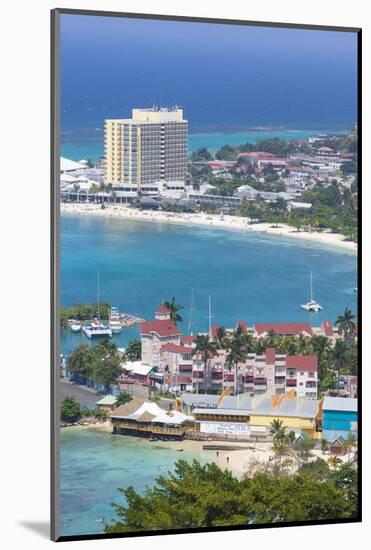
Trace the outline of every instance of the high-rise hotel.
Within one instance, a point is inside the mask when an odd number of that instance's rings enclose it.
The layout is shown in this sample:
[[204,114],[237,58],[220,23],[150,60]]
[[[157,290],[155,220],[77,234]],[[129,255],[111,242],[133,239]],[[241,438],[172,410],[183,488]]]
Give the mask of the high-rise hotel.
[[177,107],[173,108],[166,108],[155,107],[147,109],[132,109],[132,119],[111,119],[105,120],[105,144],[106,184],[136,186],[139,191],[141,186],[159,182],[184,182],[187,174],[188,142],[188,123],[183,117],[183,110]]

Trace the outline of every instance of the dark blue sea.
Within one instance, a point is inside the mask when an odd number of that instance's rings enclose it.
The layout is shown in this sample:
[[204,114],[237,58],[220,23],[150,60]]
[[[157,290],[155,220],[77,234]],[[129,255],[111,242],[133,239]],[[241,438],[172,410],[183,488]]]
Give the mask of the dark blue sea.
[[103,119],[130,117],[132,107],[181,105],[189,122],[190,151],[202,145],[214,149],[225,143],[237,144],[274,135],[285,137],[306,137],[315,131],[347,131],[356,120],[356,35],[352,33],[226,25],[214,24],[103,18],[88,16],[63,15],[61,29],[61,95],[62,155],[72,158],[96,158],[103,154]]

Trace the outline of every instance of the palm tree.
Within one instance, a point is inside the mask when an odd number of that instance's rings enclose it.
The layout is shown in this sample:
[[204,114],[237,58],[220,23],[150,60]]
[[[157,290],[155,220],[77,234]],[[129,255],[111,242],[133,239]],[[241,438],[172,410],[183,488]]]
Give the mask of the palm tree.
[[323,453],[327,452],[329,448],[329,441],[324,438],[321,441],[321,449]]
[[242,337],[244,344],[245,344],[247,353],[250,353],[255,352],[256,346],[256,340],[251,333],[243,333]]
[[227,333],[226,329],[222,326],[219,326],[216,333],[215,343],[222,349],[224,349],[226,347],[227,343]]
[[336,456],[332,456],[328,458],[327,462],[329,466],[335,470],[336,470],[341,466],[342,462],[340,458]]
[[277,334],[272,330],[270,331],[269,331],[266,338],[265,339],[267,347],[274,347],[277,340]]
[[98,185],[96,184],[94,182],[90,188],[89,193],[95,195],[94,202],[97,202],[96,197],[100,190]]
[[[196,336],[195,342],[195,346],[192,353],[194,355],[200,354],[202,358],[204,365],[204,373],[205,391],[206,389],[206,376],[208,373],[208,369],[209,359],[218,355],[216,348],[215,343],[210,341],[209,335],[205,335],[201,334]],[[196,388],[197,394],[199,389],[199,381],[197,377],[197,384]]]
[[80,185],[78,183],[74,183],[73,188],[77,196],[77,202],[79,202],[79,195]]
[[285,431],[286,429],[283,424],[283,421],[278,419],[274,419],[271,423],[270,434],[273,435],[273,439],[276,440],[283,440],[285,437]]
[[171,301],[168,301],[164,302],[164,306],[170,311],[170,320],[176,324],[183,321],[182,317],[179,315],[178,311],[185,308],[175,302],[175,297],[173,297]]
[[231,368],[233,364],[235,368],[234,383],[234,394],[237,395],[238,391],[237,377],[238,375],[238,364],[246,361],[248,353],[247,345],[244,340],[244,334],[241,328],[239,326],[234,330],[232,338],[229,342],[228,347],[229,352],[226,359],[227,365]]
[[298,352],[303,355],[308,354],[308,351],[310,339],[302,333],[297,337],[296,341]]
[[349,432],[349,433],[346,440],[344,441],[343,448],[348,451],[348,462],[350,462],[350,454],[353,447],[355,448],[357,445],[357,441],[356,437],[353,432]]
[[338,328],[339,334],[344,335],[344,341],[347,348],[349,347],[355,333],[355,323],[354,321],[356,317],[352,312],[350,308],[347,306],[343,314],[338,316],[335,322]]

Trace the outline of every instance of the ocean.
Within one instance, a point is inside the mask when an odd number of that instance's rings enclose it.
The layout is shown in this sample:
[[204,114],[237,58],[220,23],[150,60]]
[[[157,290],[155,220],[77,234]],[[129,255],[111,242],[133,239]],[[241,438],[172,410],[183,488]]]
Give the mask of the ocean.
[[[356,257],[354,253],[309,242],[300,242],[286,238],[238,230],[164,224],[63,214],[61,218],[61,306],[70,306],[76,303],[91,303],[97,300],[97,273],[100,272],[100,297],[125,312],[151,320],[158,305],[174,296],[179,304],[184,305],[182,331],[187,332],[192,288],[195,301],[195,322],[192,330],[207,331],[208,297],[211,296],[213,322],[229,327],[235,326],[237,320],[245,320],[250,327],[254,322],[307,321],[318,326],[325,318],[333,321],[347,306],[356,312],[357,296],[352,290],[356,285]],[[64,330],[61,337],[61,351],[66,354],[79,343],[88,341],[83,334]],[[308,299],[310,272],[313,271],[314,296],[323,306],[323,312],[309,313],[299,307]],[[112,337],[118,346],[125,346],[129,340],[140,336],[137,326]]]
[[133,485],[137,491],[142,491],[146,485],[151,486],[158,476],[173,470],[175,462],[180,459],[191,461],[195,458],[204,464],[210,458],[205,451],[179,451],[163,446],[159,443],[126,436],[116,435],[94,428],[80,429],[69,428],[61,430],[61,496],[60,500],[61,518],[61,535],[97,534],[103,531],[105,523],[116,517],[115,512],[111,505],[112,502],[123,503],[123,498],[116,489]]
[[[255,144],[260,140],[277,137],[284,140],[303,139],[307,139],[311,136],[318,133],[344,134],[349,131],[350,127],[341,127],[343,128],[291,129],[280,128],[272,129],[253,129],[203,132],[189,133],[188,150],[191,153],[200,148],[205,147],[212,152],[216,152],[221,147],[227,144],[236,146],[247,143]],[[61,156],[77,161],[84,159],[89,159],[96,162],[104,154],[103,133],[102,127],[98,127],[93,129],[82,132],[78,131],[70,131],[62,132],[61,137]]]

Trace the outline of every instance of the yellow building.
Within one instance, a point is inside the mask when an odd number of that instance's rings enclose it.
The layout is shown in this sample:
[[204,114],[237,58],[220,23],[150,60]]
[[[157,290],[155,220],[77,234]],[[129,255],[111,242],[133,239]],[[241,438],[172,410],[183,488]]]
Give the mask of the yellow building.
[[183,109],[176,107],[171,109],[154,107],[150,109],[132,109],[132,119],[106,119],[105,124],[105,159],[106,171],[105,184],[132,186],[137,190],[144,184],[148,185],[157,182],[185,181],[187,173],[188,153],[188,122],[183,117]]
[[318,439],[322,438],[321,423],[321,404],[318,400],[303,398],[296,398],[294,392],[290,392],[277,396],[269,392],[263,395],[250,399],[245,395],[234,397],[225,396],[216,407],[203,408],[199,407],[195,408],[192,413],[196,421],[196,429],[205,433],[229,435],[250,438],[270,436],[271,424],[274,419],[282,420],[284,426],[287,430],[305,434],[312,439]]

